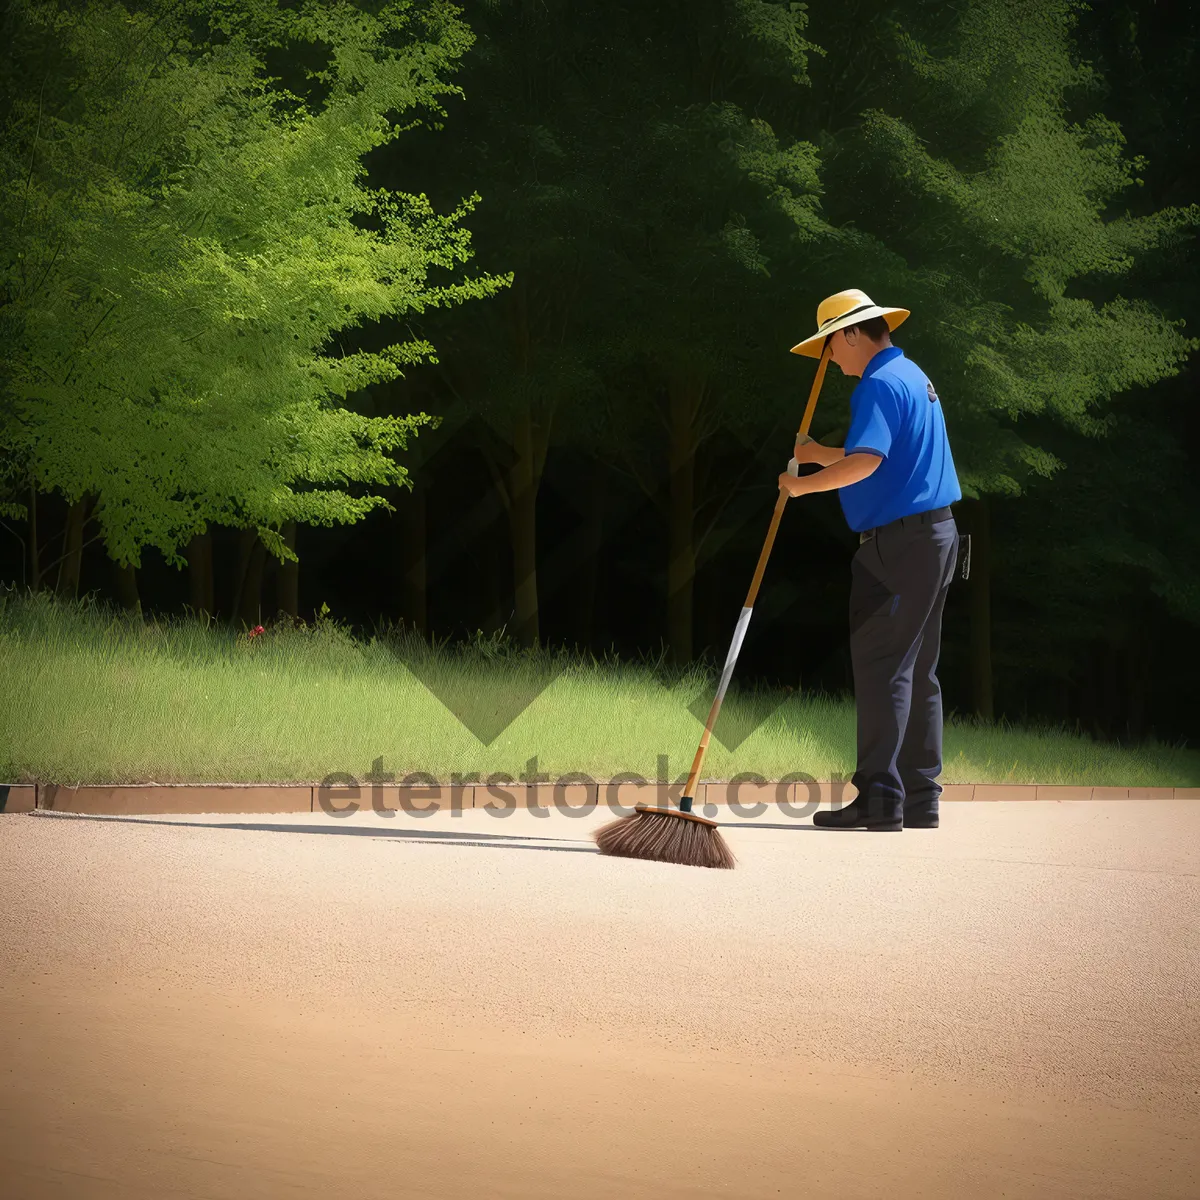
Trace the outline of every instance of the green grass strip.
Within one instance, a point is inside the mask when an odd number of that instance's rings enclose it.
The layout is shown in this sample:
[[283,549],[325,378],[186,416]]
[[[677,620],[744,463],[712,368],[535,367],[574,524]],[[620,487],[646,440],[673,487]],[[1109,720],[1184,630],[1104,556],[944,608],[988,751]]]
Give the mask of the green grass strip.
[[[553,781],[572,771],[603,781],[625,771],[656,780],[663,755],[672,780],[689,769],[719,670],[710,662],[673,672],[659,661],[634,663],[553,649],[521,652],[499,639],[433,646],[395,627],[360,640],[329,618],[300,628],[279,625],[252,639],[190,617],[146,621],[87,599],[71,603],[9,590],[0,601],[0,779],[6,782],[105,783],[317,782],[335,771],[363,779],[376,759],[399,779],[418,771],[448,783],[453,773],[520,777],[532,758]],[[1200,751],[1152,742],[1124,748],[1061,729],[1017,727],[950,717],[945,726],[943,783],[1023,783],[1132,786],[1198,786]],[[739,688],[734,680],[705,763],[704,778],[722,779],[753,772],[770,781],[798,771],[819,780],[850,777],[855,765],[855,711],[850,698]]]

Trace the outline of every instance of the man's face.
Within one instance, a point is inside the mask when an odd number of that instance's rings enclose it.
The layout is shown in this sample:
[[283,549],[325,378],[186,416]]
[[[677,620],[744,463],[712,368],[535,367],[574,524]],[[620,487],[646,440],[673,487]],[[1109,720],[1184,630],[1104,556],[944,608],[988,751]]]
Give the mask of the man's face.
[[852,377],[861,377],[867,365],[881,347],[855,326],[847,329],[839,330],[830,336],[830,357],[844,375]]
[[862,373],[854,370],[857,360],[857,330],[838,330],[830,336],[829,341],[831,360],[837,365],[844,375],[854,375]]

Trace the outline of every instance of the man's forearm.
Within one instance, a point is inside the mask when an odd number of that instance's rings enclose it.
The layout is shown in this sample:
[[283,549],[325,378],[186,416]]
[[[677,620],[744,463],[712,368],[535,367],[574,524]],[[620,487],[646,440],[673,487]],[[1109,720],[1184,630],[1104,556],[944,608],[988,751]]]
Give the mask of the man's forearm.
[[828,467],[843,459],[845,455],[844,447],[832,447],[820,446],[820,455],[817,460],[820,466],[824,467]]
[[821,470],[806,477],[808,489],[815,492],[832,490],[853,484],[864,479],[876,469],[882,460],[879,456],[864,452],[860,452],[845,456],[843,448],[837,448],[836,452],[839,457]]

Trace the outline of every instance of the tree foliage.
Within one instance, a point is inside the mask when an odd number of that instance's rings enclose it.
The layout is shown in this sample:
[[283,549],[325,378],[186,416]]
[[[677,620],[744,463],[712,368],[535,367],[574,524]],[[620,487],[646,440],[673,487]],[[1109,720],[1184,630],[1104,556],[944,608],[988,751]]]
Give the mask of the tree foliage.
[[[207,522],[257,527],[268,541],[284,521],[353,523],[385,501],[372,490],[407,479],[394,457],[428,416],[365,417],[419,406],[464,419],[447,459],[481,455],[508,517],[518,634],[538,640],[539,484],[547,463],[593,458],[601,478],[647,495],[661,531],[645,527],[619,552],[665,584],[668,638],[681,658],[691,653],[691,590],[708,552],[755,554],[812,372],[786,349],[809,331],[820,298],[853,285],[914,313],[896,339],[938,384],[965,495],[993,511],[996,661],[1009,678],[1087,691],[1092,665],[1110,652],[1144,657],[1143,618],[1200,621],[1194,474],[1196,344],[1183,323],[1195,309],[1194,16],[1131,0],[1089,7],[1071,0],[876,0],[486,3],[461,16],[446,4],[259,0],[60,4],[19,0],[6,19],[7,129],[0,150],[0,218],[7,252],[0,319],[9,349],[0,419],[0,459],[17,513],[30,485],[72,498],[96,491],[111,553],[130,561],[150,543],[168,554]],[[831,370],[812,432],[831,444],[845,431],[850,383]],[[832,497],[806,502],[805,549],[812,552],[846,534]],[[806,618],[822,624],[842,595],[805,582]],[[640,635],[658,640],[659,616]]]
[[[413,338],[347,354],[339,342],[345,330],[492,293],[502,280],[450,277],[469,256],[469,234],[461,223],[477,196],[440,215],[423,195],[368,187],[361,157],[396,138],[413,110],[439,111],[447,76],[472,39],[450,5],[238,2],[63,5],[43,0],[20,0],[8,12],[9,109],[0,154],[0,223],[4,236],[2,323],[6,340],[4,449],[9,476],[74,500],[90,491],[111,557],[134,564],[147,544],[182,565],[178,547],[210,522],[255,527],[273,554],[294,558],[277,533],[284,521],[352,522],[384,501],[378,494],[354,495],[348,485],[405,481],[393,454],[428,417],[366,419],[345,407],[346,396],[432,355],[432,346]],[[272,52],[314,59],[301,95],[267,72]]]
[[[905,335],[938,381],[956,432],[956,451],[965,493],[1019,493],[1029,479],[1052,474],[1064,462],[1023,436],[1022,419],[1041,413],[1087,436],[1101,435],[1112,426],[1105,405],[1114,395],[1174,374],[1194,345],[1148,298],[1117,295],[1098,303],[1090,286],[1097,278],[1111,284],[1128,275],[1139,256],[1179,242],[1195,226],[1200,210],[1194,205],[1132,216],[1117,209],[1143,164],[1127,154],[1119,125],[1086,105],[1097,98],[1095,73],[1075,57],[1071,35],[1079,6],[1069,0],[1033,5],[1014,0],[975,0],[959,6],[906,4],[903,25],[886,4],[870,27],[880,65],[865,92],[859,119],[828,135],[823,160],[828,218],[870,237],[856,248],[879,288],[918,315]],[[834,45],[853,33],[830,19]],[[814,9],[815,35],[832,11],[824,6]],[[876,91],[878,77],[889,85],[885,96]]]

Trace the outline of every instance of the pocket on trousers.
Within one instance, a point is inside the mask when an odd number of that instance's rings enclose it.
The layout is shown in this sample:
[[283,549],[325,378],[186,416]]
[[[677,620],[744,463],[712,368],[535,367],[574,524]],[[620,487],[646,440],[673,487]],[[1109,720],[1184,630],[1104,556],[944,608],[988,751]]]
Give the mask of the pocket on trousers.
[[852,564],[852,578],[849,608],[851,633],[861,628],[865,623],[875,617],[888,614],[898,599],[897,595],[883,578],[872,561],[872,556],[867,556],[865,561],[859,560],[857,554]]

